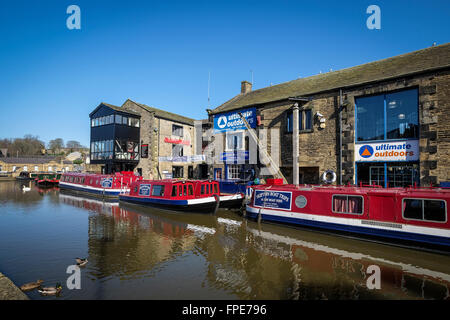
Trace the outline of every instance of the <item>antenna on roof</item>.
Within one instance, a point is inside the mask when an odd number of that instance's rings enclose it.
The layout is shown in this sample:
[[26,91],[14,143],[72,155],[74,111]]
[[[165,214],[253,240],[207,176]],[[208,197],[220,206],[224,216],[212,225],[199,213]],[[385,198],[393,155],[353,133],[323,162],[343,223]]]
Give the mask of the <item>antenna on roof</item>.
[[253,87],[254,87],[254,83],[253,70],[250,70],[251,74],[251,79],[252,81],[251,82]]
[[210,70],[208,73],[208,109],[210,106]]

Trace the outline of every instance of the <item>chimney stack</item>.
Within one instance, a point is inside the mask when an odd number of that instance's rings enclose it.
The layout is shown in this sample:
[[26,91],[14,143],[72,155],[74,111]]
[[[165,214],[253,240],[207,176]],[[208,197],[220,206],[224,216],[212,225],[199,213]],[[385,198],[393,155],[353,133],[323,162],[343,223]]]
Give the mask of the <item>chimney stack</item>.
[[252,83],[251,83],[247,81],[242,81],[241,84],[241,94],[246,94],[252,90]]

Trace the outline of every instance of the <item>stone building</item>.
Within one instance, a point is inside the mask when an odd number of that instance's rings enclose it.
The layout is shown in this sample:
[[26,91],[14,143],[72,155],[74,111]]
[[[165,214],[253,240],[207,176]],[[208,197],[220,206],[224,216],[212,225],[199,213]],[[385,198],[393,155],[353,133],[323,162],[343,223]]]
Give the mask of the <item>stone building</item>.
[[[101,103],[90,115],[91,121],[95,118],[105,119],[99,121],[100,125],[91,128],[91,163],[104,163],[103,172],[108,173],[124,170],[133,171],[148,179],[181,178],[202,178],[204,171],[201,166],[205,159],[201,154],[195,155],[195,140],[194,119],[188,118],[127,99],[120,107],[105,103]],[[100,158],[96,157],[97,151],[95,141],[100,141],[100,150],[107,150],[106,154],[99,150]],[[123,122],[123,118],[132,119],[133,124]],[[113,120],[119,115],[122,121]],[[121,151],[130,149],[125,154]]]
[[[272,156],[289,182],[293,182],[292,123],[292,112],[294,104],[299,105],[299,183],[319,183],[326,169],[337,173],[336,183],[378,184],[384,186],[404,186],[416,183],[423,185],[436,184],[450,180],[450,44],[447,43],[358,66],[299,79],[252,91],[251,84],[245,81],[241,83],[241,93],[209,112],[209,119],[214,125],[216,139],[222,139],[226,147],[222,157],[227,157],[230,152],[235,155],[229,163],[217,163],[213,165],[215,173],[224,170],[223,178],[237,178],[249,164],[233,164],[240,152],[245,162],[249,163],[248,131],[234,121],[237,111],[254,112],[248,119],[266,144],[268,153],[272,153],[272,145],[279,145],[279,151]],[[259,160],[252,165],[257,172],[264,167]]]
[[72,161],[65,160],[59,157],[0,157],[0,172],[5,172],[12,173],[13,177],[19,176],[21,172],[65,172],[73,171],[74,167]]

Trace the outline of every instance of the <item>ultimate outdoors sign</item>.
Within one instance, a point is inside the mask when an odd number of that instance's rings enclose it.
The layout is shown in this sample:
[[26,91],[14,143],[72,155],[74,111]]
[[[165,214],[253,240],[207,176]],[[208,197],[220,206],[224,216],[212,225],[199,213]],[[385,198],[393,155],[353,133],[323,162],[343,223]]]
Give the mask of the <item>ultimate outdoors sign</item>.
[[245,130],[246,128],[243,122],[238,113],[240,112],[246,120],[252,129],[256,127],[256,108],[249,108],[251,109],[246,109],[233,112],[218,114],[214,116],[214,133],[230,131],[237,130]]

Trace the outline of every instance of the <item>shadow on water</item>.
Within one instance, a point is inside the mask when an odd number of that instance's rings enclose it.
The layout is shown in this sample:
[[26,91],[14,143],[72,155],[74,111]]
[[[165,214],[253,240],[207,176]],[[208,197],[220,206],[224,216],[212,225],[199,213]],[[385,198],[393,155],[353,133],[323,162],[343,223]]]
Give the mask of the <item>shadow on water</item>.
[[[47,278],[65,284],[67,266],[75,256],[85,255],[90,261],[82,271],[82,290],[64,289],[60,299],[449,299],[450,269],[450,257],[340,237],[282,226],[259,224],[253,221],[243,219],[232,211],[221,210],[215,215],[187,213],[174,213],[133,205],[114,202],[105,202],[56,192],[42,195],[48,199],[46,210],[52,209],[45,217],[46,222],[55,222],[54,227],[64,229],[57,235],[59,244],[48,241],[48,246],[39,253],[43,255],[61,250],[62,254],[46,262],[55,264],[53,269],[44,269],[39,266],[45,262],[35,263],[38,272],[49,272]],[[22,252],[18,249],[14,267],[7,267],[8,275],[18,284],[37,280],[17,271],[23,264],[32,264],[33,255],[21,257]],[[371,277],[370,266],[377,266],[380,271],[380,289],[370,289]],[[44,299],[36,293],[28,293],[32,299]],[[0,189],[0,193],[13,193],[22,191]],[[62,224],[69,220],[74,227],[67,228]],[[35,245],[31,236],[27,243],[31,247]],[[10,210],[18,204],[8,202]],[[29,276],[40,277],[32,272]],[[3,217],[2,223],[9,221]],[[7,197],[3,194],[0,199]]]

